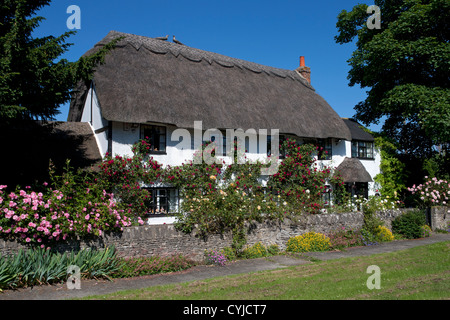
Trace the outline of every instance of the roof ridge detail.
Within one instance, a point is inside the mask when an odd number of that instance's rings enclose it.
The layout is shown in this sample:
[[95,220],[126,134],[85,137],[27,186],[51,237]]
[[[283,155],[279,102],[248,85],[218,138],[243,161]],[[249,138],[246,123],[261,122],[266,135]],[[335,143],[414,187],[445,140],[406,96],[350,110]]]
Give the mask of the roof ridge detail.
[[316,91],[313,87],[294,70],[283,69],[264,65],[241,59],[235,58],[212,52],[170,42],[148,37],[115,31],[110,31],[105,38],[94,46],[101,46],[118,37],[126,37],[116,45],[122,47],[128,44],[139,50],[143,47],[154,53],[161,54],[171,53],[176,57],[181,56],[191,61],[196,62],[207,61],[210,65],[214,62],[223,67],[236,67],[256,73],[263,73],[283,78],[288,78],[299,82],[311,90]]

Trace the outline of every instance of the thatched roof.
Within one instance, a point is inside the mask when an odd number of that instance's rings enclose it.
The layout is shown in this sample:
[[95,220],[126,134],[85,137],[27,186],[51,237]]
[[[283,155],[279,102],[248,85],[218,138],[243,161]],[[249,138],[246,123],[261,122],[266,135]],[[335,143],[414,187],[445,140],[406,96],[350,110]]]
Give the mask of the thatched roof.
[[364,130],[364,127],[354,120],[353,119],[343,118],[343,120],[351,132],[352,140],[356,140],[372,142],[375,140],[373,136],[371,134]]
[[373,181],[370,175],[358,158],[348,158],[346,157],[342,163],[336,168],[336,172],[340,174],[344,181],[345,182],[371,182]]
[[[350,140],[351,136],[349,130],[343,121],[324,99],[316,93],[309,83],[296,70],[286,70],[266,66],[161,40],[112,31],[91,50],[93,50],[118,37],[125,37],[107,57],[104,65],[98,66],[93,79],[104,119],[112,121],[136,123],[154,122],[172,124],[179,127],[192,128],[195,121],[203,121],[203,128],[234,129],[279,129],[281,133],[294,134],[300,137],[319,138],[336,138]],[[68,121],[80,121],[82,109],[86,95],[86,86],[82,86],[75,96],[70,109]]]

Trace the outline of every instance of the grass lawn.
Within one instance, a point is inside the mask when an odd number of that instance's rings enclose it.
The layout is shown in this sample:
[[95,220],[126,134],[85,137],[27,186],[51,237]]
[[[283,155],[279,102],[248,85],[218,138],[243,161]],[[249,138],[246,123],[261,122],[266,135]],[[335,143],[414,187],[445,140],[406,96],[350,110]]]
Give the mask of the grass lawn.
[[[260,272],[164,286],[158,286],[137,290],[124,291],[108,295],[91,297],[86,299],[125,300],[193,300],[197,299],[206,300],[309,300],[380,299],[384,300],[399,299],[416,299],[425,300],[450,299],[450,241],[417,247],[401,251],[364,257],[348,258],[326,261],[315,261],[309,264],[269,271]],[[377,265],[380,269],[381,288],[369,290],[366,284],[368,279],[373,274],[365,272],[370,265]]]

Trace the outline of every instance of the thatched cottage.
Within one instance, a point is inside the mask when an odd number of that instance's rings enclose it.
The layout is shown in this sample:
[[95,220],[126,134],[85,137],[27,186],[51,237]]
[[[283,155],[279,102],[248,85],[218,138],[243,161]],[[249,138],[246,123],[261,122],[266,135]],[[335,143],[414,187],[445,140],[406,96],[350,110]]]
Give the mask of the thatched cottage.
[[[253,63],[163,40],[112,31],[89,52],[118,37],[124,37],[107,57],[104,64],[97,67],[92,82],[82,84],[75,94],[70,108],[68,121],[89,123],[94,133],[101,154],[131,154],[131,145],[147,135],[152,141],[152,157],[164,165],[178,165],[192,158],[196,145],[211,138],[206,136],[208,129],[214,128],[224,133],[226,129],[265,130],[279,129],[281,139],[288,137],[297,139],[299,143],[312,142],[322,145],[328,152],[328,159],[323,161],[340,169],[353,192],[367,194],[373,183],[373,178],[379,171],[379,156],[374,148],[373,137],[362,130],[356,122],[341,118],[321,96],[316,93],[310,82],[310,69],[305,66],[303,56],[299,67],[295,70],[285,70]],[[173,133],[181,128],[192,134],[189,142],[180,143],[179,137],[172,139]],[[154,196],[171,198],[177,194],[175,190],[161,188],[155,191]],[[205,133],[197,137],[194,133],[195,124],[200,122]],[[262,153],[258,148],[253,148],[249,153]]]

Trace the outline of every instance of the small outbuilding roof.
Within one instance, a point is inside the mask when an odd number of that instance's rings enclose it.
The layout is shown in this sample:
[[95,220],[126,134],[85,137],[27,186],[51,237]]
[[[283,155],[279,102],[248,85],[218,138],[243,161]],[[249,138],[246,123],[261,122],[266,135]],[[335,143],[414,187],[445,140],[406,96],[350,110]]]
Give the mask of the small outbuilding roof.
[[358,158],[350,158],[346,157],[342,163],[336,168],[336,172],[340,174],[344,182],[371,182],[373,181],[370,175]]

